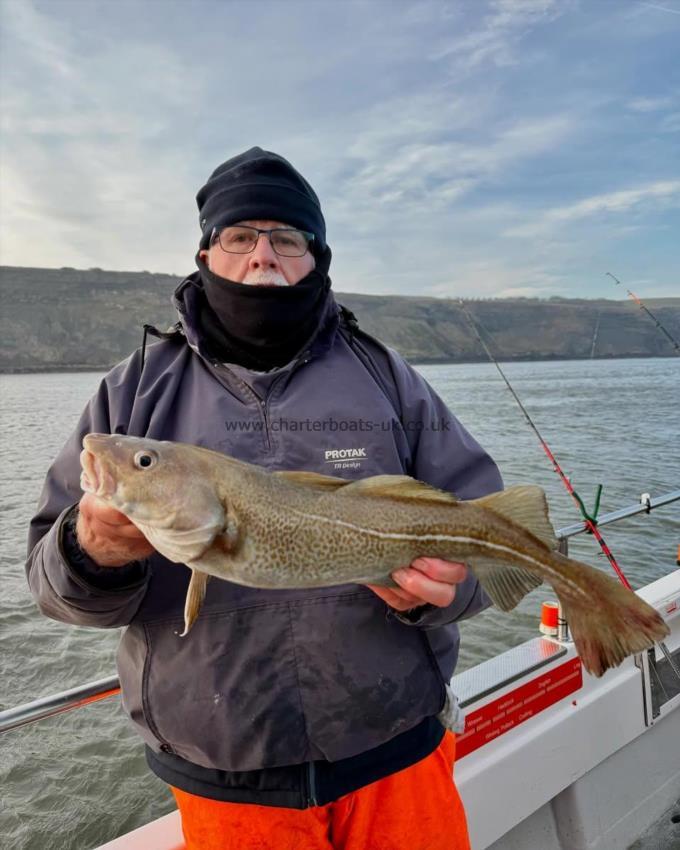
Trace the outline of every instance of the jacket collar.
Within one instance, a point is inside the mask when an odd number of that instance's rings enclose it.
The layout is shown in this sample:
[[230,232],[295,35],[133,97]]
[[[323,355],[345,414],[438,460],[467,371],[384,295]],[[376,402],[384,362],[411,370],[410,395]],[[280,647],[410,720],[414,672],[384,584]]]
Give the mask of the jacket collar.
[[[173,303],[178,312],[184,334],[190,347],[204,359],[210,362],[215,362],[206,351],[205,340],[200,327],[198,301],[199,295],[202,285],[199,273],[195,272],[184,279],[176,289],[173,295]],[[316,358],[332,348],[340,322],[340,310],[334,298],[332,290],[329,290],[325,306],[318,323],[307,343],[292,362],[280,368],[285,370],[301,360]]]

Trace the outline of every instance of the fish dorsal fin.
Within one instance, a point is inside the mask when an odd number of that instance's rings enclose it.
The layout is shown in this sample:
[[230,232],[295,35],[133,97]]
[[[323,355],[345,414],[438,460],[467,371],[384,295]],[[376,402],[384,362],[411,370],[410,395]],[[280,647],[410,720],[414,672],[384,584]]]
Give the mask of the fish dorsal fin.
[[345,479],[321,474],[309,471],[275,471],[273,475],[291,482],[302,486],[325,491],[330,491],[335,490],[351,483],[352,482]]
[[458,501],[452,494],[437,489],[423,482],[404,475],[377,475],[351,482],[343,491],[341,495],[361,495],[388,498],[400,501],[406,501],[453,504]]
[[506,612],[514,609],[521,599],[532,590],[542,584],[542,579],[525,569],[513,566],[507,566],[500,564],[495,559],[480,557],[472,557],[469,561],[469,566],[497,608]]
[[472,501],[473,504],[492,510],[497,513],[523,527],[551,549],[557,548],[557,542],[552,524],[549,519],[547,502],[543,489],[536,485],[515,485],[503,491],[486,496]]

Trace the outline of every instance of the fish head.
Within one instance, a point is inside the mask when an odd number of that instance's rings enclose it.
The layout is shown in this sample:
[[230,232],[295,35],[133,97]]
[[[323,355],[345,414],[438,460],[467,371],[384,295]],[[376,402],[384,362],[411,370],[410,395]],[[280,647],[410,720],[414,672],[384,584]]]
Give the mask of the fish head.
[[158,551],[173,560],[185,563],[203,552],[225,525],[225,511],[214,480],[214,463],[209,452],[191,445],[129,436],[91,433],[83,438],[81,488],[107,503],[122,513],[141,530]]

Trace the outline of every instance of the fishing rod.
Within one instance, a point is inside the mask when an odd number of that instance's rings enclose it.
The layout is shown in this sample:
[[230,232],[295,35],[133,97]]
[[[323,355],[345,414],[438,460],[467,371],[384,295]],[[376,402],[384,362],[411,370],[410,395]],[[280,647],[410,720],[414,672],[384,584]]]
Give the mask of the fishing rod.
[[[553,469],[557,474],[577,506],[583,518],[587,531],[593,535],[622,584],[628,589],[633,591],[632,587],[619,565],[597,526],[597,521],[602,485],[598,486],[595,505],[592,515],[587,511],[581,498],[562,469],[558,461],[540,432],[491,351],[482,337],[476,323],[490,336],[480,321],[475,321],[462,300],[458,298],[458,303],[469,322],[476,336],[490,360],[495,366],[518,405],[529,425],[537,437],[545,453],[553,465]],[[674,673],[680,680],[680,672],[664,642],[659,642],[659,646]]]
[[[648,308],[646,306],[639,297],[634,294],[630,289],[626,289],[628,294],[638,305],[655,323],[658,328],[662,331],[669,340],[673,346],[676,354],[680,354],[680,345]],[[615,281],[615,285],[623,285],[611,272],[604,273],[609,276]]]

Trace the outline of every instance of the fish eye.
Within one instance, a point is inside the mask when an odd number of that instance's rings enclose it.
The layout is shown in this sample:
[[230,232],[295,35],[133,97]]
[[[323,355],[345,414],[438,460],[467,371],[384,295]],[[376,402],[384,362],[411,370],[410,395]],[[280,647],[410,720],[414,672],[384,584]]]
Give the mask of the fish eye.
[[136,453],[134,457],[134,465],[140,469],[147,469],[152,467],[158,462],[158,457],[155,452],[148,450],[144,450]]

